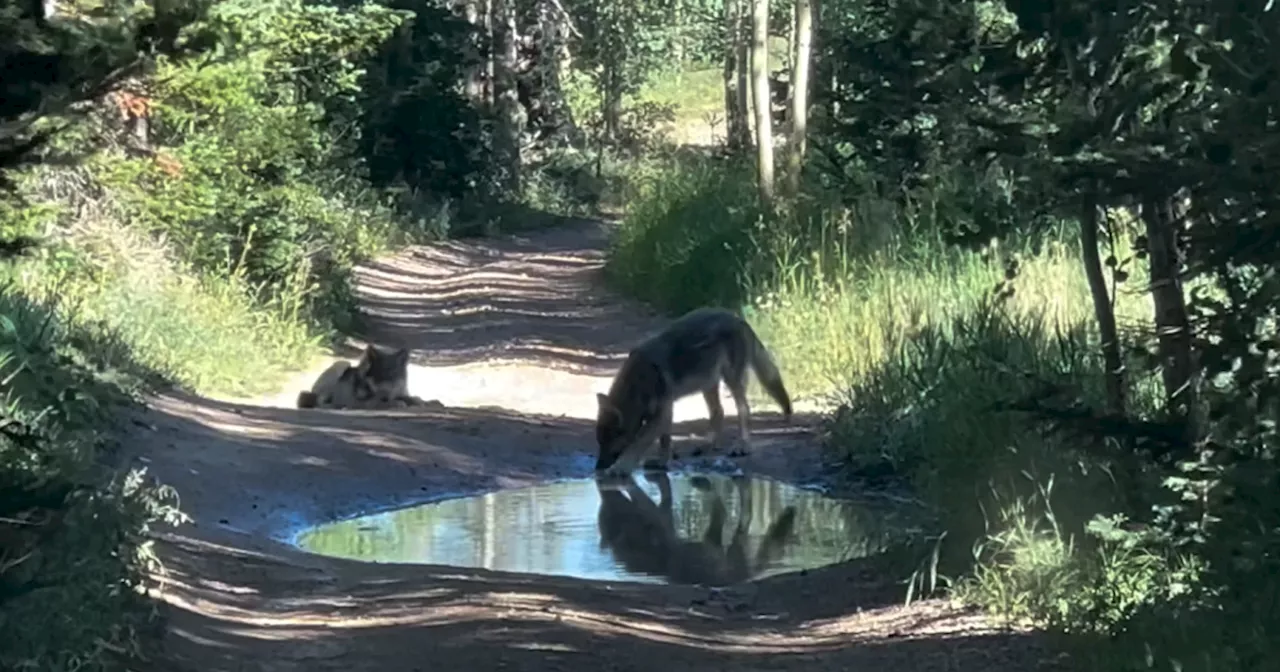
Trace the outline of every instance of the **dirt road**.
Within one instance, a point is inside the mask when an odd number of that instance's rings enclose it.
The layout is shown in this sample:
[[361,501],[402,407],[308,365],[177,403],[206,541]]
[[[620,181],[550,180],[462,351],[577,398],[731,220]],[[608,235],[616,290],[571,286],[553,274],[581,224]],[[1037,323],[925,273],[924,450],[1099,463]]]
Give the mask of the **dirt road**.
[[[1035,670],[1056,666],[1035,636],[995,631],[976,615],[959,613],[936,601],[897,607],[903,591],[854,563],[712,591],[704,588],[597,582],[430,566],[367,564],[304,554],[283,541],[303,525],[378,508],[589,473],[595,456],[591,424],[595,400],[628,347],[661,324],[660,319],[603,291],[598,278],[607,231],[603,224],[587,222],[519,238],[414,248],[361,269],[359,290],[372,342],[414,348],[411,391],[446,407],[388,412],[298,411],[290,405],[305,376],[274,398],[237,403],[170,395],[155,397],[127,441],[135,460],[177,490],[193,522],[162,532],[159,550],[167,568],[159,594],[169,616],[164,655],[153,669],[170,671],[265,671],[566,670],[570,668],[675,672],[724,666],[738,670]],[[739,462],[745,469],[795,481],[821,477],[810,417],[783,426],[773,408],[760,407],[757,453]],[[678,433],[705,432],[705,408],[696,397],[677,408]]]

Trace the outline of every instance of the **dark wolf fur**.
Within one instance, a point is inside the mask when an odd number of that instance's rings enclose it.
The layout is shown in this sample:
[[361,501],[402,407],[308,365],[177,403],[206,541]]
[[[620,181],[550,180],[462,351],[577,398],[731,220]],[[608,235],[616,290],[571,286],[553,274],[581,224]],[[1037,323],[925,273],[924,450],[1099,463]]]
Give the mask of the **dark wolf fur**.
[[662,469],[671,458],[671,426],[674,401],[701,391],[708,407],[715,445],[722,442],[724,414],[718,393],[721,379],[729,388],[737,407],[741,448],[730,455],[748,455],[751,449],[749,428],[750,410],[746,397],[748,369],[753,370],[767,393],[778,403],[788,421],[792,413],[791,400],[772,357],[746,321],[735,312],[714,308],[699,308],[684,315],[661,332],[634,348],[618,373],[607,395],[597,394],[599,406],[596,431],[599,450],[596,469],[620,473],[634,468],[656,439],[661,447],[659,461],[645,465]]

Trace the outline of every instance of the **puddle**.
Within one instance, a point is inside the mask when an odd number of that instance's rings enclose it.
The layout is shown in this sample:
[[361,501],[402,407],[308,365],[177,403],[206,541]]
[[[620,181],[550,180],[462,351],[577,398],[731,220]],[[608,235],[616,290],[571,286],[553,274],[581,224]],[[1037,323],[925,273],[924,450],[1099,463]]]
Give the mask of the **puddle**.
[[627,479],[578,479],[448,500],[321,525],[302,532],[296,543],[312,553],[365,561],[429,564],[607,580],[723,586],[749,579],[823,566],[880,552],[902,531],[886,530],[886,516],[863,505],[769,479],[710,474],[647,472]]

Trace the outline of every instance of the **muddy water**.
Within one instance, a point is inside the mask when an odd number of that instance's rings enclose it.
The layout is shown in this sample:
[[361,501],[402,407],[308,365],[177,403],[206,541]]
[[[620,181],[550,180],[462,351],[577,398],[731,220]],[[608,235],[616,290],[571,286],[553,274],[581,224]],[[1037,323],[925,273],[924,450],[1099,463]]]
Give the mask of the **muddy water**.
[[317,526],[302,533],[296,542],[303,549],[320,554],[373,562],[418,563],[608,580],[688,584],[725,585],[744,580],[831,564],[876,553],[893,537],[882,516],[859,505],[769,479],[703,474],[649,472],[613,480],[579,479],[449,500]]

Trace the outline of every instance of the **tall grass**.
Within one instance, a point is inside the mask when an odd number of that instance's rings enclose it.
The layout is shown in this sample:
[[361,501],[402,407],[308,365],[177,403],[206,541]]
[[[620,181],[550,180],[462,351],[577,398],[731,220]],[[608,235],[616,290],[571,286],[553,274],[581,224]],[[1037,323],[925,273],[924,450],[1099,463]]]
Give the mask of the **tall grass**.
[[4,273],[22,295],[48,306],[62,319],[79,328],[108,333],[128,346],[133,359],[150,371],[199,394],[245,396],[273,391],[288,375],[310,364],[320,353],[324,333],[310,322],[306,303],[321,289],[310,285],[306,265],[299,265],[286,287],[264,302],[240,272],[200,273],[182,261],[165,241],[128,223],[106,190],[90,200],[82,197],[45,200],[42,226],[47,242],[34,257],[11,265]]
[[701,305],[731,305],[739,303],[745,295],[741,279],[761,257],[755,238],[755,223],[762,223],[746,168],[738,164],[698,162],[691,164],[673,160],[635,185],[635,195],[612,242],[605,268],[606,278],[621,290],[676,314]]
[[[972,252],[946,243],[929,213],[949,209],[927,201],[946,194],[920,194],[926,206],[910,211],[872,197],[844,194],[839,203],[816,190],[782,215],[766,215],[756,205],[750,167],[732,162],[674,161],[639,185],[609,254],[605,275],[615,287],[675,314],[703,305],[739,306],[776,356],[792,393],[830,411],[822,429],[826,451],[851,477],[889,477],[905,485],[936,513],[938,529],[946,531],[936,570],[950,579],[953,596],[1014,620],[1031,620],[1067,632],[1113,632],[1138,610],[1174,594],[1194,573],[1183,558],[1156,543],[1113,534],[1129,504],[1120,455],[1107,445],[1050,436],[1007,404],[1032,397],[1102,406],[1102,367],[1091,298],[1080,265],[1080,250],[1069,221],[1057,230]],[[1137,273],[1117,294],[1116,309],[1121,325],[1147,322],[1153,308]],[[1160,398],[1158,382],[1131,365],[1128,396],[1136,412],[1152,411]],[[1016,276],[1005,276],[1009,261],[1019,261]]]
[[0,532],[4,539],[0,576],[0,623],[5,633],[5,645],[0,648],[0,669],[60,671],[124,669],[152,647],[156,613],[141,592],[146,570],[155,559],[145,536],[149,525],[180,520],[171,490],[151,484],[142,472],[116,473],[105,431],[117,422],[119,406],[136,386],[152,376],[118,335],[98,328],[86,328],[66,319],[67,307],[30,299],[16,284],[0,285],[0,375],[4,382],[0,399],[0,483],[4,483],[0,506]]

